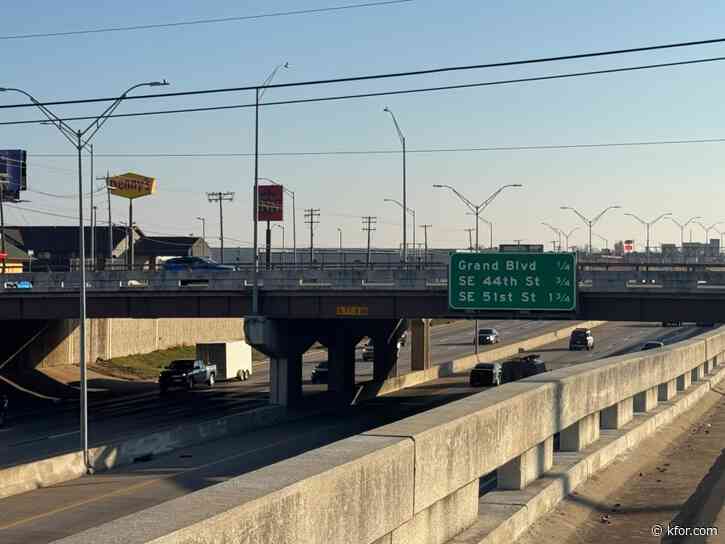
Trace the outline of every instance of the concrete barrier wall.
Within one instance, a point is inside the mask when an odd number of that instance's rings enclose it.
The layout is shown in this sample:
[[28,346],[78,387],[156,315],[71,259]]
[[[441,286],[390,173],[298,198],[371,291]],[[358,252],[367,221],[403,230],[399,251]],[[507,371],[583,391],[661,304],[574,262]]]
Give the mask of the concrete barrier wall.
[[[88,319],[86,332],[87,360],[94,361],[99,358],[106,359],[135,354],[140,354],[182,345],[193,345],[199,342],[207,342],[244,339],[243,320],[238,318],[198,318],[194,319],[176,318],[138,319],[114,318],[110,319]],[[79,329],[77,320],[60,320],[50,322],[47,329],[28,350],[24,357],[23,365],[27,367],[46,367],[79,364]]]
[[473,368],[478,363],[495,361],[516,355],[520,349],[531,350],[556,341],[567,338],[576,327],[593,328],[607,322],[603,321],[586,321],[569,326],[531,338],[515,342],[509,345],[491,349],[443,363],[424,370],[414,371],[379,382],[368,382],[360,385],[356,396],[356,400],[363,400],[390,393]]
[[[199,423],[184,424],[144,435],[121,439],[113,443],[89,449],[90,461],[95,471],[101,471],[133,462],[137,458],[149,455],[159,455],[179,448],[201,443],[299,418],[302,414],[289,413],[284,407],[270,406]],[[85,474],[82,452],[76,451],[70,453],[7,468],[0,470],[0,499],[43,487],[47,487],[81,477]]]
[[[685,375],[722,355],[725,332],[719,330],[665,349],[612,358],[540,375],[477,394],[213,486],[60,541],[67,544],[89,544],[99,542],[157,543],[266,542],[281,544],[346,542],[352,544],[443,543],[474,522],[478,513],[472,503],[479,478],[495,470],[530,472],[529,460],[539,465],[551,464],[552,436],[560,432],[562,444],[572,442],[572,436],[595,441],[599,434],[599,413],[618,404],[651,397],[650,392]],[[725,370],[718,366],[719,378]]]

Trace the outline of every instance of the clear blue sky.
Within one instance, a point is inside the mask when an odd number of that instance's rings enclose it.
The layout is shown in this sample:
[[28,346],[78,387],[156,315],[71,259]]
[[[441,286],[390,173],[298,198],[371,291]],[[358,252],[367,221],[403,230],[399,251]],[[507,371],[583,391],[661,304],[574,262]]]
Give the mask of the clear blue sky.
[[[725,6],[718,1],[515,2],[419,0],[392,6],[164,29],[20,40],[0,40],[3,62],[0,86],[20,86],[42,100],[111,96],[137,82],[167,77],[174,91],[261,83],[276,65],[287,60],[292,68],[278,72],[277,83],[526,58],[721,37]],[[400,149],[386,106],[395,111],[411,149],[622,142],[644,140],[725,137],[721,82],[724,62],[643,72],[422,94],[263,108],[261,151],[280,152]],[[433,183],[449,183],[474,200],[482,200],[503,183],[522,183],[526,187],[503,193],[487,211],[497,243],[521,238],[530,244],[552,239],[542,220],[567,230],[581,224],[576,215],[558,208],[566,203],[592,216],[611,203],[626,207],[607,215],[595,229],[610,240],[644,238],[643,228],[622,213],[630,211],[648,219],[667,211],[680,220],[700,214],[708,224],[725,219],[720,202],[723,143],[588,149],[408,154],[408,199],[420,223],[431,223],[430,244],[434,247],[463,247],[473,220],[452,194],[430,188]],[[345,245],[364,245],[360,215],[378,216],[374,246],[393,246],[400,241],[399,210],[382,198],[401,198],[399,154],[261,158],[260,176],[279,180],[297,192],[298,246],[309,244],[301,210],[312,205],[322,211],[316,239],[324,246],[337,245],[337,226],[342,228]],[[135,171],[158,178],[158,194],[135,202],[135,218],[148,232],[174,234],[200,233],[199,215],[207,217],[207,237],[218,236],[217,208],[206,201],[205,191],[236,191],[236,199],[225,210],[225,233],[237,241],[251,242],[252,158],[130,158],[96,158],[96,173]],[[128,2],[29,0],[4,6],[2,35],[51,32],[247,15],[356,3],[351,0]],[[241,110],[110,120],[94,141],[96,153],[252,153],[253,111]],[[491,80],[725,55],[725,46],[716,45],[580,61],[304,89],[269,90],[266,100]],[[70,195],[76,191],[74,150],[53,127],[0,125],[0,148],[25,148],[30,154],[30,190]],[[124,103],[119,112],[250,102],[252,94],[227,94],[179,99]],[[76,201],[27,192],[28,208],[76,214]],[[66,224],[70,221],[10,209],[9,223]],[[665,221],[653,228],[653,241],[679,241],[679,229]],[[39,111],[0,110],[1,120],[37,119]],[[92,114],[103,108],[99,105],[56,108],[59,114]],[[126,219],[126,201],[114,200],[114,218]],[[0,104],[21,102],[21,96],[3,93]],[[572,237],[572,243],[584,243],[584,228]],[[287,223],[287,244],[291,244],[291,213]],[[692,235],[702,241],[699,227]],[[68,157],[44,157],[57,152]]]

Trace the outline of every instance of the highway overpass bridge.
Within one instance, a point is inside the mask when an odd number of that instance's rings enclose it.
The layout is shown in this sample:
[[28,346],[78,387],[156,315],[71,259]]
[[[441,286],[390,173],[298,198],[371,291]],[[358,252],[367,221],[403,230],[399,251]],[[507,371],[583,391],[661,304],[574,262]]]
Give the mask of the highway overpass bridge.
[[[258,314],[252,318],[254,283],[251,270],[192,272],[99,272],[86,274],[88,318],[223,317],[245,317],[246,341],[270,357],[271,399],[274,404],[293,405],[302,398],[302,355],[317,341],[328,348],[330,370],[330,388],[346,399],[354,390],[355,345],[368,336],[375,344],[374,379],[381,381],[397,375],[397,343],[410,322],[413,346],[412,370],[422,370],[430,367],[430,318],[472,319],[481,318],[588,320],[725,322],[725,268],[711,265],[615,265],[579,263],[576,279],[576,305],[572,311],[505,310],[463,311],[450,309],[448,302],[449,268],[442,266],[419,268],[394,267],[370,270],[362,268],[294,269],[263,270],[257,277]],[[80,273],[37,273],[5,276],[0,293],[0,319],[10,320],[78,318]]]

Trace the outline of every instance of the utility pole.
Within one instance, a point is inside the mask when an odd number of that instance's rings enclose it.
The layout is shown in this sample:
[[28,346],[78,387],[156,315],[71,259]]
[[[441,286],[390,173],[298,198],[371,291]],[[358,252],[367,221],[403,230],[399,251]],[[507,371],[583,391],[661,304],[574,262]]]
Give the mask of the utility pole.
[[366,265],[369,269],[371,258],[371,232],[376,230],[377,217],[371,216],[362,216],[362,230],[367,233],[367,244]]
[[430,228],[433,226],[430,224],[424,224],[419,227],[424,229],[424,257],[423,261],[424,263],[424,267],[427,263],[428,259],[427,260],[428,252],[428,228]]
[[319,223],[320,209],[310,208],[305,210],[304,216],[305,218],[305,223],[309,225],[310,229],[310,264],[312,264],[314,260],[314,226]]
[[343,251],[342,232],[342,228],[337,226],[337,230],[339,235],[339,259],[340,263],[339,263],[342,267],[343,263]]
[[207,198],[210,203],[219,202],[220,237],[220,244],[221,248],[220,255],[220,263],[224,265],[224,245],[223,222],[223,202],[225,201],[232,202],[234,197],[235,192],[207,192]]
[[473,251],[473,246],[472,233],[477,229],[471,228],[469,228],[464,230],[468,233],[469,239],[469,250],[472,251]]
[[90,193],[91,225],[90,242],[91,264],[91,271],[95,271],[96,267],[95,260],[95,236],[94,213],[95,208],[94,203],[94,194],[95,190],[94,175],[94,151],[93,144],[89,144],[90,158]]
[[[113,242],[112,221],[111,198],[111,192],[112,188],[109,183],[109,173],[108,170],[105,176],[96,178],[96,180],[101,180],[105,181],[107,193],[108,211],[108,257],[109,261],[111,261],[113,257]],[[107,263],[110,265],[111,263]]]

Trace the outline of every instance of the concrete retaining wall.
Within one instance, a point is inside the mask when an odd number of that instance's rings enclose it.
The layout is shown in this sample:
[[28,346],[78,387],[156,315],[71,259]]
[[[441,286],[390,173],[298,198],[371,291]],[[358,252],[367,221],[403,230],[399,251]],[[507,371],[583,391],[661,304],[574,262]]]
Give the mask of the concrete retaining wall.
[[[408,542],[430,544],[442,542],[475,523],[472,489],[483,475],[518,462],[523,473],[531,473],[525,463],[550,459],[554,433],[583,436],[595,440],[600,434],[587,429],[603,410],[672,380],[722,356],[725,331],[719,330],[665,349],[612,358],[543,374],[483,392],[244,475],[60,541],[66,544],[94,544],[98,542],[155,543],[268,542],[278,544],[343,542],[353,544]],[[708,382],[700,381],[680,395],[688,395]],[[529,455],[534,448],[544,455]],[[458,515],[449,515],[453,506]]]
[[[182,345],[194,345],[198,342],[209,342],[227,340],[242,340],[244,336],[242,319],[234,318],[205,318],[189,319],[177,318],[139,319],[111,318],[113,319],[88,319],[86,332],[87,360],[94,361],[99,358],[106,359],[128,355],[145,353]],[[77,320],[59,320],[50,322],[46,330],[22,355],[22,365],[27,368],[46,367],[79,364],[79,329]]]

